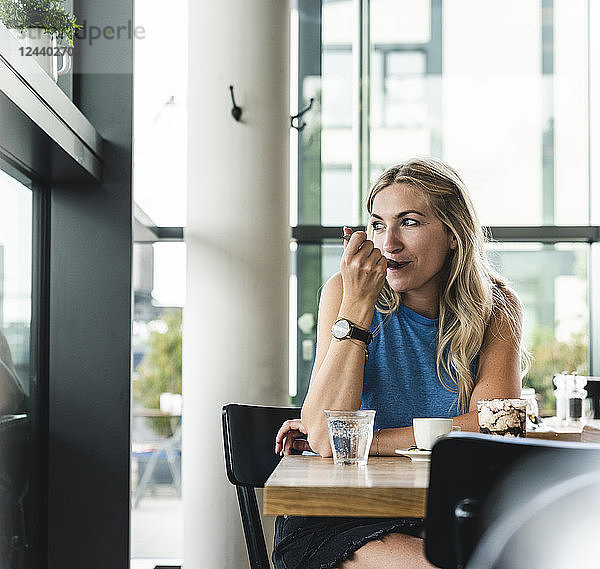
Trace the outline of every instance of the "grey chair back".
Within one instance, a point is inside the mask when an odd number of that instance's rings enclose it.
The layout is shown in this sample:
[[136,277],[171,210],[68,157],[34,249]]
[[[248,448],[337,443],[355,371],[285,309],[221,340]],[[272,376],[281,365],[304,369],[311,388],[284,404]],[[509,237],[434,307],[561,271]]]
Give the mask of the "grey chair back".
[[446,569],[465,568],[475,547],[493,520],[482,514],[495,510],[489,507],[495,498],[495,493],[507,476],[524,481],[536,480],[541,488],[556,481],[552,471],[533,466],[532,458],[538,457],[564,466],[560,474],[566,477],[580,474],[581,465],[589,462],[590,453],[600,453],[600,446],[586,443],[565,442],[522,438],[508,438],[472,433],[452,433],[437,441],[432,450],[430,477],[425,523],[425,551],[427,559],[434,565]]

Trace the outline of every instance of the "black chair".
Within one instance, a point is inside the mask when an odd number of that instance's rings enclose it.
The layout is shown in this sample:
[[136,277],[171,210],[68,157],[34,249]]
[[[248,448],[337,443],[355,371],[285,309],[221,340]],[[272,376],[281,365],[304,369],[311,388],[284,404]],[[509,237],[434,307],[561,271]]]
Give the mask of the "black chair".
[[[600,460],[600,446],[583,443],[564,442],[534,439],[516,439],[469,433],[453,433],[438,440],[432,449],[430,479],[425,522],[425,551],[427,559],[436,566],[444,569],[465,568],[477,544],[496,517],[506,515],[497,505],[499,488],[503,489],[502,500],[506,499],[506,485],[502,483],[509,477],[511,493],[518,500],[524,498],[517,493],[528,482],[534,481],[538,489],[556,485],[558,475],[564,479],[580,475],[583,467],[592,463],[589,459],[594,454]],[[561,465],[559,475],[556,469],[548,468],[548,464]]]
[[287,419],[300,417],[300,408],[288,407],[270,407],[235,404],[230,404],[223,407],[222,412],[223,436],[226,468],[228,479],[236,488],[251,569],[269,569],[269,559],[266,548],[263,530],[254,488],[262,487],[281,459],[274,451],[275,437],[283,422]]
[[[598,450],[575,456],[577,472],[573,472],[570,463],[559,463],[551,453],[546,456],[542,453],[519,462],[512,471],[507,474],[484,505],[481,512],[483,526],[485,530],[469,559],[467,569],[500,569],[518,567],[530,569],[554,569],[598,567],[598,555],[594,545],[600,533],[600,455]],[[551,473],[544,485],[538,484],[539,473]]]

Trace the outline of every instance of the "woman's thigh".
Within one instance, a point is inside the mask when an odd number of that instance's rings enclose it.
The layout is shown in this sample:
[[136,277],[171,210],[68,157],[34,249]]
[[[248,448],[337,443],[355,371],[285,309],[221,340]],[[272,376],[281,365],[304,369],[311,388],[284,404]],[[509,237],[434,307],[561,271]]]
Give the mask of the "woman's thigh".
[[422,538],[399,533],[390,533],[380,539],[368,542],[357,550],[349,559],[335,567],[338,569],[436,569],[425,558]]

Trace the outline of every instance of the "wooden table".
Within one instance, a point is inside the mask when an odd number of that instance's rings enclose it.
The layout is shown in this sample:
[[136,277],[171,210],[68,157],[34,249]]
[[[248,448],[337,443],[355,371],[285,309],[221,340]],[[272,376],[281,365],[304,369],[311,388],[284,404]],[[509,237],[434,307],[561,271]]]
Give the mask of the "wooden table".
[[314,456],[285,456],[265,484],[263,505],[265,514],[274,515],[351,516],[364,517],[424,517],[429,477],[430,462],[413,462],[407,457],[370,457],[366,467],[334,465],[332,460]]
[[566,430],[561,432],[553,431],[527,431],[527,438],[542,439],[548,440],[567,441],[577,442],[581,441],[581,430],[574,430],[568,431]]

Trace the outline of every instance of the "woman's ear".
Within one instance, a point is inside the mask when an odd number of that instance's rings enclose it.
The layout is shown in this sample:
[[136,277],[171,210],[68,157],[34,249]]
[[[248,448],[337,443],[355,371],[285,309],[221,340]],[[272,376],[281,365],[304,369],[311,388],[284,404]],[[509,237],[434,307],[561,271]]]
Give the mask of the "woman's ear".
[[457,247],[457,240],[454,234],[450,233],[449,246],[450,250],[455,250]]

